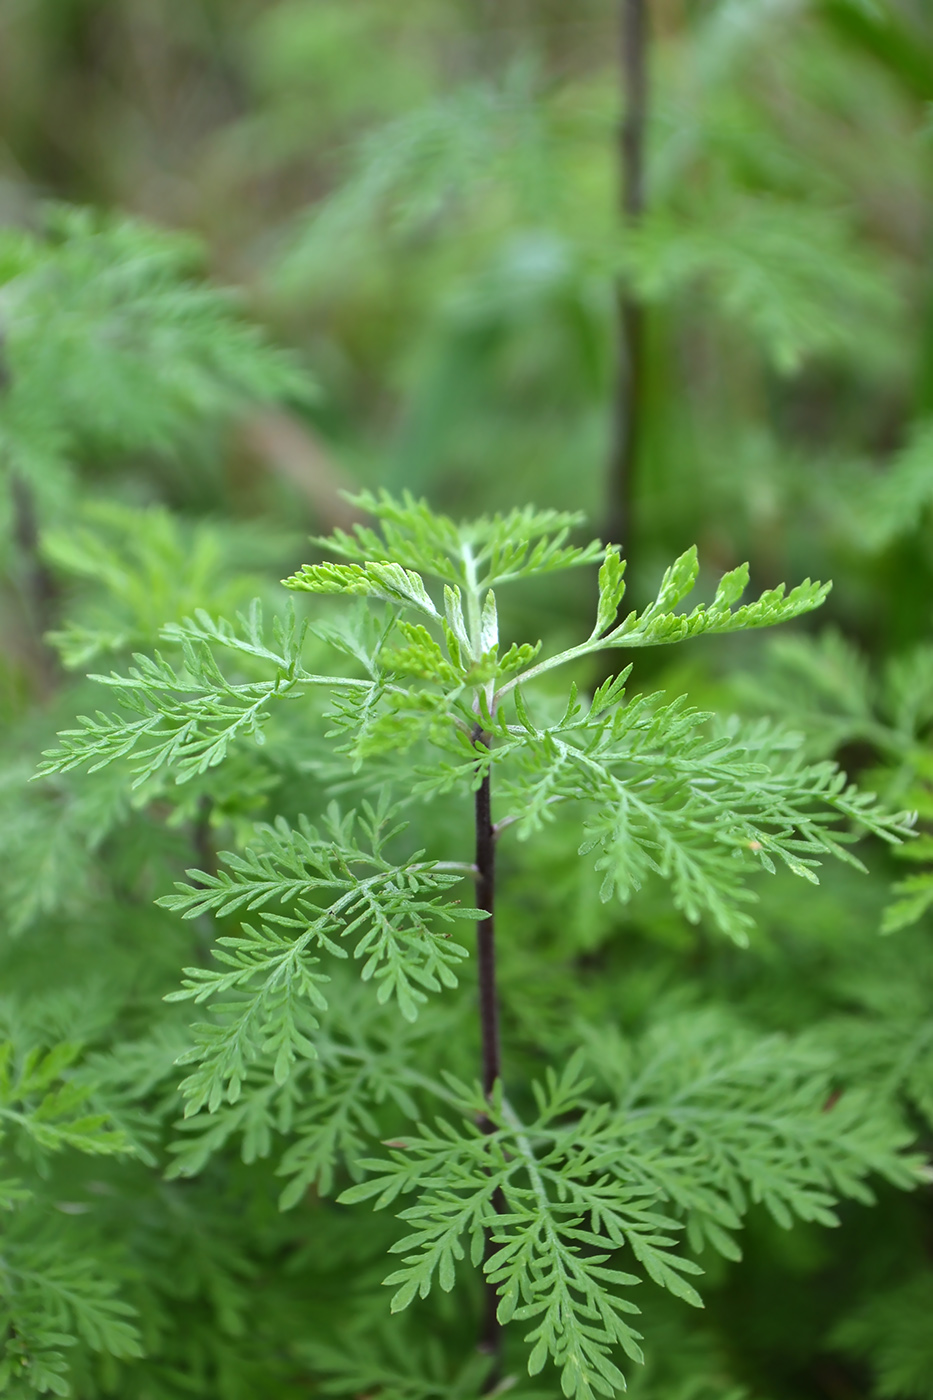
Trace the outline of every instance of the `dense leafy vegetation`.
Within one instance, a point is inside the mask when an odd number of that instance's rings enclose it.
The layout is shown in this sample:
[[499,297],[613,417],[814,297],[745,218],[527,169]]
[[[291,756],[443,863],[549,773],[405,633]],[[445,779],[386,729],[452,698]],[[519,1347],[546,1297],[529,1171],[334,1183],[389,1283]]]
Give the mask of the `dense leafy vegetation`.
[[[930,1144],[933,1131],[933,894],[929,507],[933,499],[928,250],[933,33],[925,6],[898,0],[651,5],[645,209],[619,217],[617,7],[590,0],[575,8],[291,0],[164,7],[27,0],[0,14],[0,557],[0,714],[0,1394],[287,1400],[312,1394],[406,1400],[618,1395],[674,1400],[933,1396]],[[623,544],[588,543],[614,517],[611,428],[620,411],[639,421]],[[618,379],[620,304],[641,316],[638,376]]]

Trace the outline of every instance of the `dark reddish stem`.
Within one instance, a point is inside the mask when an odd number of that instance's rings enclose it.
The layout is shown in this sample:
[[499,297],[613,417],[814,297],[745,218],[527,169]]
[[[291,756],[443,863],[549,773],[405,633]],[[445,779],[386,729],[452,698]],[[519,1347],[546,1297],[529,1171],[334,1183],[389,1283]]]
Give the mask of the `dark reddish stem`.
[[482,1041],[482,1080],[484,1093],[489,1097],[501,1072],[494,934],[495,900],[495,835],[491,818],[491,778],[487,771],[476,793],[476,829],[477,907],[486,911],[487,917],[478,923],[477,944],[480,1018]]
[[[495,952],[495,835],[491,815],[491,781],[487,770],[476,792],[475,809],[477,889],[476,906],[486,912],[486,917],[478,923],[477,952],[483,1089],[488,1100],[501,1074],[501,1062]],[[491,1357],[493,1363],[485,1385],[486,1393],[494,1388],[501,1377],[502,1329],[497,1316],[498,1297],[495,1287],[487,1279],[484,1284],[485,1297],[480,1349]],[[496,1251],[491,1232],[486,1231],[485,1257],[487,1261]],[[492,1122],[484,1114],[479,1125],[487,1132],[495,1131]],[[498,1212],[503,1209],[502,1193],[497,1191],[493,1201]],[[474,741],[484,742],[486,736],[479,734]]]

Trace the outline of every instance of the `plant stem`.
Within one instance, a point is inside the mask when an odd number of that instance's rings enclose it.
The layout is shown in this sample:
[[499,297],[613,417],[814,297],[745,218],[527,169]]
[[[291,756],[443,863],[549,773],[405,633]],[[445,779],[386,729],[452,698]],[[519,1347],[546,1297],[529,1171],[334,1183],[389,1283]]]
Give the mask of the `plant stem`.
[[[53,688],[58,675],[57,657],[43,638],[53,624],[57,594],[56,581],[41,556],[36,504],[32,487],[15,469],[10,476],[13,542],[22,557],[22,575],[21,590],[24,618],[29,634],[27,644],[30,649],[42,691],[48,692]],[[0,331],[0,397],[11,388],[11,376],[3,335]]]
[[[192,843],[199,870],[208,877],[216,877],[218,870],[217,853],[211,829],[212,798],[203,793],[198,801],[197,814],[192,827]],[[211,967],[212,963],[211,951],[217,931],[215,918],[210,913],[203,913],[193,922],[199,938],[198,955],[203,966]],[[197,888],[207,888],[203,881],[195,879],[194,883]]]
[[36,503],[32,487],[15,471],[10,478],[13,523],[13,537],[21,559],[21,598],[26,623],[29,629],[29,642],[42,689],[47,693],[53,688],[58,674],[57,657],[45,639],[45,634],[53,625],[58,591],[54,577],[41,557]]
[[487,772],[476,793],[476,831],[477,907],[486,910],[488,917],[478,923],[477,940],[480,1014],[482,1041],[482,1080],[484,1093],[489,1097],[501,1072],[494,938],[495,864],[495,844],[491,813],[491,791],[490,776]]
[[[475,808],[477,891],[476,897],[477,907],[485,910],[487,917],[477,925],[477,952],[482,1059],[482,1083],[485,1096],[489,1099],[501,1074],[501,1061],[495,956],[495,835],[491,814],[491,778],[487,771],[476,792]],[[484,1318],[479,1348],[492,1358],[493,1364],[485,1386],[487,1392],[494,1388],[500,1378],[502,1342],[501,1327],[497,1317],[498,1298],[495,1286],[486,1279]],[[485,1259],[496,1252],[491,1233],[486,1230]],[[480,1126],[486,1133],[495,1130],[488,1117],[482,1116]],[[497,1211],[503,1208],[498,1192],[493,1202]],[[474,743],[486,741],[487,735],[474,734]]]
[[[613,405],[613,425],[608,470],[607,539],[622,544],[627,558],[631,559],[636,466],[643,432],[645,359],[645,319],[642,305],[623,281],[616,290],[617,358]],[[625,102],[618,143],[623,224],[631,229],[641,222],[645,204],[644,161],[648,95],[647,80],[647,0],[621,0],[621,65]]]

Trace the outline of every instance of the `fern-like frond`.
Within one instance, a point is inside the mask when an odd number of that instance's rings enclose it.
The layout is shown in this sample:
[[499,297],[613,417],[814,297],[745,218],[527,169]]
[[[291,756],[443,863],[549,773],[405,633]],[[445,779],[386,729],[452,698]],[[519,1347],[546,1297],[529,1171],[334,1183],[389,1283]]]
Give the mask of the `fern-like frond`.
[[15,1232],[4,1239],[4,1266],[0,1279],[0,1387],[17,1396],[52,1394],[65,1397],[72,1394],[69,1353],[79,1342],[91,1352],[119,1360],[139,1359],[144,1352],[135,1308],[118,1296],[118,1284],[101,1261],[82,1256],[77,1249],[69,1256],[63,1254],[61,1241],[54,1238],[46,1225],[41,1236],[37,1219],[30,1219],[31,1238]]
[[[855,833],[832,828],[840,820],[868,830],[885,841],[896,843],[912,831],[909,813],[893,814],[871,794],[860,793],[831,761],[805,765],[791,740],[762,726],[710,734],[707,714],[690,709],[680,700],[664,705],[657,696],[640,696],[623,705],[619,686],[611,697],[608,689],[586,710],[572,698],[562,719],[552,726],[536,727],[519,692],[517,699],[520,724],[497,734],[490,758],[500,771],[507,811],[502,824],[516,823],[519,834],[527,838],[565,802],[583,803],[585,834],[581,852],[598,851],[597,866],[604,872],[603,897],[629,898],[653,872],[670,883],[676,904],[694,922],[705,912],[727,933],[742,943],[752,922],[743,908],[754,897],[744,883],[755,867],[773,872],[777,860],[796,874],[815,881],[814,868],[827,855],[859,864],[847,847]],[[446,764],[446,773],[458,771],[458,765]]]
[[354,504],[378,520],[380,532],[363,525],[355,526],[352,534],[340,530],[317,542],[330,552],[353,562],[348,566],[327,564],[307,566],[287,584],[293,587],[313,587],[314,591],[358,593],[416,605],[433,617],[435,610],[425,599],[422,582],[412,583],[411,574],[424,574],[452,586],[475,592],[528,576],[589,563],[598,558],[601,548],[597,542],[582,548],[566,544],[570,531],[581,524],[584,517],[573,513],[527,508],[459,524],[430,510],[426,503],[407,493],[398,501],[383,490],[379,495],[367,491],[352,498]]
[[358,1175],[357,1160],[379,1140],[387,1126],[394,1127],[399,1113],[408,1121],[418,1118],[417,1104],[426,1094],[429,1100],[450,1102],[452,1095],[441,1082],[425,1073],[420,1063],[426,1047],[451,1029],[452,1014],[448,1006],[403,1024],[344,975],[326,1026],[308,1032],[314,1057],[300,1059],[281,1083],[275,1078],[273,1053],[259,1054],[246,1069],[238,1098],[184,1119],[181,1138],[172,1146],[174,1160],[169,1176],[194,1176],[227,1144],[239,1139],[243,1161],[250,1162],[270,1156],[277,1141],[284,1143],[276,1174],[285,1179],[279,1205],[284,1211],[297,1205],[312,1188],[324,1196],[331,1193],[338,1175]]
[[308,396],[308,381],[290,357],[271,347],[261,332],[242,318],[235,297],[202,281],[203,253],[194,238],[61,206],[50,211],[44,238],[7,231],[0,246],[4,301],[5,353],[11,381],[0,409],[0,439],[13,466],[42,487],[42,468],[50,457],[59,463],[82,445],[115,449],[172,449],[189,438],[192,423],[233,415],[245,403]]
[[856,1094],[831,1102],[828,1070],[808,1052],[775,1040],[757,1042],[718,1015],[663,1023],[639,1048],[593,1037],[591,1058],[619,1095],[616,1102],[593,1103],[580,1054],[536,1091],[538,1115],[524,1125],[506,1101],[459,1088],[465,1115],[483,1113],[490,1120],[490,1132],[444,1119],[394,1144],[389,1159],[360,1162],[372,1176],[342,1194],[345,1203],[373,1199],[381,1210],[408,1192],[418,1192],[418,1203],[399,1214],[415,1230],[393,1247],[404,1262],[385,1282],[396,1289],[391,1307],[399,1311],[437,1285],[449,1291],[468,1248],[475,1263],[483,1257],[484,1231],[489,1231],[497,1250],[486,1257],[486,1274],[498,1289],[500,1320],[529,1322],[529,1372],[536,1375],[549,1357],[559,1368],[566,1396],[611,1395],[625,1383],[613,1357],[616,1348],[639,1361],[639,1335],[627,1319],[638,1310],[622,1292],[640,1279],[616,1268],[615,1253],[625,1249],[653,1283],[696,1306],[701,1302],[689,1278],[702,1271],[678,1246],[685,1223],[694,1249],[709,1243],[730,1258],[738,1254],[730,1234],[753,1201],[764,1203],[782,1226],[798,1218],[834,1225],[833,1203],[838,1197],[870,1200],[865,1177],[875,1172],[904,1187],[923,1179],[921,1161],[903,1155],[911,1136],[894,1120],[870,1114]]
[[368,849],[355,841],[353,813],[345,818],[331,808],[328,830],[323,836],[306,821],[296,831],[283,822],[259,832],[262,844],[240,856],[227,852],[220,857],[228,868],[215,875],[189,871],[196,882],[159,901],[189,919],[209,911],[221,916],[241,910],[268,910],[259,926],[244,924],[237,935],[221,935],[214,956],[223,969],[188,968],[184,988],[168,999],[204,1002],[236,992],[237,1001],[217,1003],[221,1021],[197,1027],[198,1043],[184,1060],[199,1065],[183,1086],[192,1114],[205,1103],[215,1109],[225,1096],[235,1103],[248,1066],[259,1054],[273,1052],[275,1080],[283,1083],[297,1057],[317,1054],[309,1034],[327,1003],[314,950],[344,959],[351,954],[341,941],[350,940],[364,982],[375,979],[379,1003],[394,997],[405,1019],[413,1021],[430,993],[457,986],[456,967],[467,951],[435,925],[483,915],[445,896],[469,869],[450,871],[420,860],[420,854],[399,865],[386,859],[381,848],[393,832],[384,830],[388,814],[369,807],[363,817]]
[[896,305],[882,268],[859,247],[838,211],[771,199],[742,196],[717,209],[715,199],[702,208],[693,205],[686,217],[663,210],[649,218],[644,227],[628,240],[621,259],[632,284],[649,300],[663,299],[694,283],[707,286],[714,306],[724,317],[747,330],[780,372],[794,373],[806,359],[847,352],[857,327],[875,325],[893,330]]
[[[437,1339],[425,1338],[419,1326],[401,1328],[402,1319],[396,1318],[388,1326],[383,1325],[375,1335],[372,1328],[348,1330],[336,1339],[313,1339],[302,1345],[300,1350],[320,1377],[322,1392],[329,1395],[367,1394],[374,1390],[385,1400],[464,1400],[480,1392],[490,1369],[490,1360],[474,1349],[462,1364],[451,1364]],[[522,1386],[518,1393],[522,1400],[533,1400],[528,1391]]]
[[[95,717],[79,716],[82,727],[61,732],[61,748],[48,751],[38,773],[42,776],[87,765],[92,772],[133,753],[137,787],[167,766],[181,784],[223,761],[232,742],[247,736],[261,745],[272,702],[298,694],[302,686],[343,686],[366,693],[373,682],[337,677],[322,677],[306,672],[300,665],[301,632],[292,623],[277,623],[275,634],[278,652],[263,642],[258,605],[243,622],[243,636],[227,624],[214,624],[206,615],[189,623],[165,628],[166,639],[180,644],[185,667],[180,672],[161,656],[134,655],[135,665],[125,677],[115,673],[91,677],[116,692],[122,708],[141,717],[130,719],[98,711]],[[273,665],[277,673],[273,680],[229,682],[220,670],[205,640]]]
[[49,1049],[37,1046],[21,1053],[11,1041],[0,1042],[0,1140],[8,1136],[30,1144],[41,1152],[58,1152],[67,1149],[98,1155],[127,1152],[129,1143],[125,1135],[115,1129],[106,1114],[95,1112],[90,1102],[90,1090],[70,1073],[81,1047],[63,1042]]

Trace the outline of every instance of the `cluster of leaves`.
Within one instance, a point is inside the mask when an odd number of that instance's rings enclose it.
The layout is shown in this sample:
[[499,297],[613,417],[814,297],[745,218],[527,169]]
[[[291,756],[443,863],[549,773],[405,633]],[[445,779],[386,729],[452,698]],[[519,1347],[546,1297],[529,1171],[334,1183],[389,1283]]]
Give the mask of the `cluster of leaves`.
[[196,241],[184,235],[170,235],[142,224],[63,207],[49,210],[42,236],[7,228],[0,239],[0,327],[3,337],[3,391],[0,400],[0,455],[4,464],[51,503],[68,483],[67,469],[88,452],[176,449],[211,422],[230,416],[243,404],[308,396],[305,378],[288,356],[270,346],[256,327],[241,316],[234,297],[201,281],[203,254]]
[[[324,838],[305,822],[294,832],[284,820],[260,833],[257,848],[222,856],[229,868],[212,877],[189,871],[198,884],[176,887],[181,891],[160,901],[189,919],[210,910],[221,916],[243,909],[266,909],[259,927],[243,925],[240,935],[222,937],[216,956],[231,971],[189,968],[184,987],[173,999],[204,1001],[233,992],[246,993],[233,1003],[218,1003],[228,1014],[224,1024],[199,1027],[198,1044],[188,1057],[199,1069],[182,1084],[190,1112],[238,1099],[248,1063],[261,1053],[274,1054],[273,1078],[283,1085],[299,1055],[313,1059],[317,1052],[306,1031],[318,1029],[317,1013],[329,1009],[315,951],[345,960],[351,953],[338,941],[354,935],[352,958],[362,961],[361,978],[377,982],[379,1004],[394,998],[404,1019],[414,1021],[429,992],[458,986],[455,969],[468,951],[432,924],[450,924],[455,916],[480,917],[475,910],[462,910],[444,894],[463,877],[421,861],[423,851],[398,866],[385,858],[384,847],[400,829],[385,829],[389,812],[366,808],[361,822],[367,845],[361,848],[354,836],[354,813],[344,818],[331,808]],[[290,914],[270,912],[271,904],[291,910]]]
[[73,1250],[63,1249],[51,1208],[20,1178],[7,1175],[19,1158],[33,1169],[51,1154],[70,1152],[107,1156],[127,1153],[131,1144],[104,1113],[93,1111],[89,1086],[74,1073],[80,1046],[61,1042],[49,1050],[38,1044],[25,1049],[10,1038],[0,1043],[0,1156],[5,1176],[0,1186],[0,1209],[3,1213],[3,1262],[0,1277],[0,1335],[3,1347],[0,1382],[5,1393],[69,1395],[67,1350],[82,1342],[92,1351],[127,1360],[142,1355],[134,1308],[117,1296],[118,1285],[105,1263],[74,1251],[79,1241],[69,1240]]
[[[623,1249],[655,1284],[696,1307],[703,1304],[689,1278],[703,1272],[695,1260],[675,1251],[684,1227],[695,1250],[709,1244],[730,1259],[741,1255],[732,1235],[752,1201],[762,1202],[785,1228],[796,1218],[834,1225],[834,1196],[872,1199],[861,1178],[874,1169],[901,1186],[910,1186],[914,1168],[897,1152],[908,1141],[903,1133],[865,1120],[865,1105],[855,1099],[827,1113],[828,1077],[788,1045],[751,1043],[716,1016],[663,1027],[633,1054],[593,1041],[600,1069],[618,1092],[618,1102],[588,1102],[582,1053],[535,1091],[538,1113],[525,1125],[501,1096],[488,1108],[481,1094],[454,1084],[465,1120],[456,1125],[444,1120],[395,1145],[390,1162],[364,1161],[372,1176],[340,1197],[348,1203],[374,1198],[382,1209],[403,1193],[420,1189],[419,1203],[401,1213],[414,1232],[393,1245],[404,1265],[385,1280],[396,1289],[390,1306],[397,1312],[435,1284],[449,1291],[468,1242],[474,1266],[483,1259],[485,1229],[496,1247],[483,1263],[487,1276],[499,1288],[499,1321],[530,1323],[528,1371],[537,1375],[549,1355],[561,1370],[561,1387],[566,1396],[614,1395],[625,1382],[611,1355],[616,1345],[636,1362],[644,1359],[630,1317],[639,1309],[617,1290],[637,1284],[640,1277],[607,1265]],[[476,1114],[489,1114],[491,1133],[475,1127]]]
[[198,608],[209,607],[228,612],[246,604],[266,583],[261,573],[248,573],[251,557],[257,566],[267,564],[273,541],[257,540],[231,522],[188,528],[161,506],[141,511],[112,500],[92,500],[81,504],[77,521],[43,532],[42,555],[59,579],[70,582],[68,616],[62,629],[50,631],[47,638],[69,670],[83,668],[100,656],[155,645],[164,626],[182,620]]
[[[925,827],[931,819],[929,732],[933,716],[933,649],[925,643],[891,659],[876,678],[855,649],[837,633],[829,632],[816,639],[786,639],[772,646],[766,675],[757,682],[745,679],[738,686],[746,702],[761,708],[767,690],[769,708],[777,700],[791,725],[806,734],[811,749],[827,755],[856,744],[868,746],[876,758],[871,779],[890,802],[907,802]],[[882,924],[883,932],[893,933],[916,924],[933,904],[933,875],[925,870],[898,881]],[[922,828],[917,838],[897,852],[903,858],[926,866],[933,850],[929,834]]]

